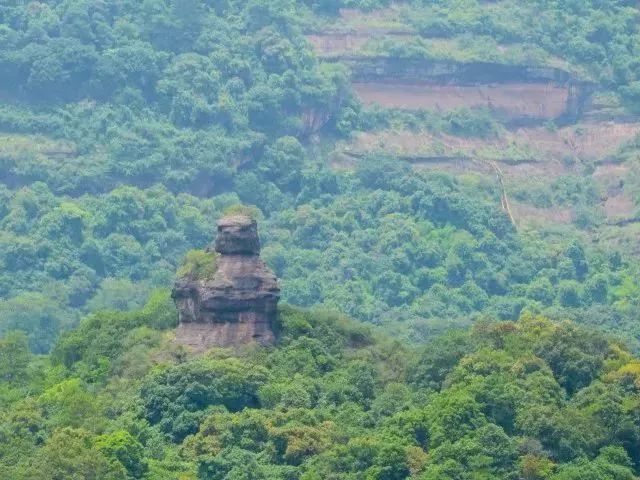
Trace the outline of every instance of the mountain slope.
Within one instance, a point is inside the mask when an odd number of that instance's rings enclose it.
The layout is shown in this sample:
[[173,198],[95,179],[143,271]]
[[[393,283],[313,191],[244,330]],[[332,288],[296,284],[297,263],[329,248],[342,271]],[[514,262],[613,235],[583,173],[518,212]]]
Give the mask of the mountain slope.
[[34,480],[60,478],[228,479],[237,478],[276,479],[440,479],[503,478],[576,479],[598,472],[599,478],[633,479],[638,467],[638,360],[618,344],[568,323],[558,324],[528,314],[517,323],[480,323],[472,330],[450,333],[421,347],[406,346],[338,314],[319,310],[305,311],[285,306],[280,311],[279,341],[275,348],[249,348],[234,355],[222,349],[194,357],[173,342],[170,328],[176,320],[166,293],[157,293],[142,311],[127,313],[106,312],[85,319],[76,330],[64,336],[49,357],[30,357],[24,337],[12,336],[0,342],[0,370],[5,378],[0,391],[0,468],[3,478]]
[[[639,289],[633,279],[637,276],[637,151],[634,107],[636,7],[619,1],[561,5],[556,2],[454,2],[399,4],[380,2],[168,2],[70,2],[51,0],[27,6],[13,2],[0,7],[2,74],[0,208],[0,335],[15,329],[27,332],[33,351],[47,352],[59,334],[90,312],[106,308],[125,310],[139,306],[152,288],[169,286],[184,253],[209,243],[215,221],[228,206],[241,202],[259,206],[265,218],[264,240],[269,265],[281,276],[288,301],[303,306],[324,304],[388,328],[405,338],[422,339],[451,325],[465,324],[483,315],[513,321],[526,311],[598,325],[635,343]],[[370,109],[358,99],[358,85],[380,75],[397,94],[426,67],[432,65],[429,98],[459,98],[453,110]],[[311,42],[333,44],[323,36],[375,37],[382,31],[393,39],[372,43],[346,42],[347,55],[314,55]],[[541,109],[569,115],[538,118],[536,103],[549,98],[565,103]],[[437,174],[408,170],[404,160]],[[525,103],[507,106],[515,91]],[[544,13],[529,26],[532,9]],[[476,108],[488,99],[497,108]]]

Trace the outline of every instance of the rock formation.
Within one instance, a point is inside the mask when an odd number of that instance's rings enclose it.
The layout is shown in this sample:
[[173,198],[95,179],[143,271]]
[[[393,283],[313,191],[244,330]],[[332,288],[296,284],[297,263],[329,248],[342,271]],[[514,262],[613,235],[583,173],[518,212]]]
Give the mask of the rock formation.
[[383,56],[335,55],[326,59],[330,61],[338,61],[349,66],[354,90],[365,104],[376,103],[384,107],[413,108],[448,111],[463,107],[472,108],[488,108],[503,121],[512,126],[536,125],[551,120],[560,125],[575,122],[582,114],[597,87],[594,83],[579,78],[564,70],[548,66],[534,66],[477,61],[461,62],[450,60],[433,60],[417,58],[402,58]]
[[254,341],[264,345],[272,344],[275,339],[272,326],[276,318],[279,289],[275,275],[260,258],[260,247],[256,221],[244,215],[234,215],[222,218],[218,223],[218,230],[214,249],[217,255],[211,255],[210,261],[215,262],[215,268],[209,268],[210,273],[202,279],[188,271],[177,280],[172,295],[178,309],[180,323],[176,333],[177,341],[199,351],[214,346],[222,347],[237,346]]

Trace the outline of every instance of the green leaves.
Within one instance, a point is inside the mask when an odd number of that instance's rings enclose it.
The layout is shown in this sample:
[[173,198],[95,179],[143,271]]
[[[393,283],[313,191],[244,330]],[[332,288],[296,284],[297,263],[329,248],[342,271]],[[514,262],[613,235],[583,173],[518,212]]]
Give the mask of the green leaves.
[[27,337],[24,333],[17,331],[12,331],[5,334],[4,338],[0,339],[0,379],[6,382],[15,383],[25,383],[27,380],[27,368],[31,359]]
[[258,389],[267,380],[267,370],[254,364],[248,368],[236,359],[217,360],[209,359],[200,359],[158,371],[147,380],[140,391],[144,404],[146,418],[153,424],[159,424],[161,429],[172,436],[174,441],[181,442],[185,436],[197,432],[200,423],[209,407],[220,405],[232,411],[236,411],[248,407],[259,406]]
[[186,253],[182,266],[178,270],[176,276],[180,278],[185,277],[195,280],[202,280],[211,279],[216,270],[216,253],[212,251],[208,252],[201,250],[191,250]]
[[127,431],[120,430],[109,434],[102,435],[96,438],[94,442],[94,448],[103,454],[106,458],[119,463],[126,469],[130,477],[135,478],[142,478],[148,468],[147,464],[144,458],[144,451],[142,445]]
[[[171,326],[167,292],[157,292],[141,311],[126,313],[107,312],[84,319],[79,329],[65,336],[54,351],[55,366],[28,354],[24,336],[12,335],[0,343],[0,371],[23,371],[23,378],[9,378],[0,389],[0,471],[9,478],[25,479],[86,478],[90,479],[180,478],[189,473],[203,479],[381,479],[462,480],[518,478],[529,480],[570,480],[581,478],[632,480],[640,439],[637,422],[637,364],[632,355],[600,335],[529,314],[517,322],[480,322],[471,330],[450,333],[418,350],[373,334],[360,324],[323,310],[307,311],[284,306],[280,313],[280,342],[276,347],[240,350],[235,357],[220,349],[197,357],[170,344],[156,329]],[[28,388],[34,399],[23,399]]]
[[63,478],[90,480],[122,480],[127,478],[125,468],[118,462],[112,462],[99,451],[92,448],[92,438],[86,431],[81,429],[63,428],[55,432],[42,448],[38,450],[32,461],[23,469],[17,470],[15,478],[19,480],[55,480]]

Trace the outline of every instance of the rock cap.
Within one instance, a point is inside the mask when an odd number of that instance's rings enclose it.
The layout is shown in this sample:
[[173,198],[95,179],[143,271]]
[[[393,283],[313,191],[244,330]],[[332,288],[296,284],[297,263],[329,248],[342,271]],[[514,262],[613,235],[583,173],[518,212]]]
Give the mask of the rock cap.
[[217,231],[217,236],[215,242],[215,251],[221,254],[234,255],[259,255],[260,251],[260,245],[256,221],[248,216],[244,215],[230,215],[221,218],[218,222]]

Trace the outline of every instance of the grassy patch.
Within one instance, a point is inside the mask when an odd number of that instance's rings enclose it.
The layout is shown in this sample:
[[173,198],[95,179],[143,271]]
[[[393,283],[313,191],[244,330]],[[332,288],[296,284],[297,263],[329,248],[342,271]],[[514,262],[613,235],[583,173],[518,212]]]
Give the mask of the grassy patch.
[[235,204],[230,206],[223,211],[223,216],[244,216],[248,217],[253,220],[257,220],[261,217],[261,213],[258,207],[250,205]]
[[183,263],[176,273],[179,278],[189,278],[195,280],[203,280],[211,278],[215,273],[217,269],[217,254],[214,252],[206,252],[208,251],[194,249],[187,252],[184,258]]

